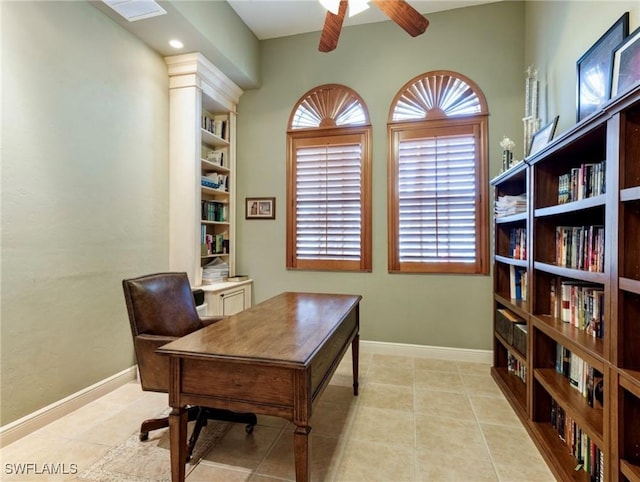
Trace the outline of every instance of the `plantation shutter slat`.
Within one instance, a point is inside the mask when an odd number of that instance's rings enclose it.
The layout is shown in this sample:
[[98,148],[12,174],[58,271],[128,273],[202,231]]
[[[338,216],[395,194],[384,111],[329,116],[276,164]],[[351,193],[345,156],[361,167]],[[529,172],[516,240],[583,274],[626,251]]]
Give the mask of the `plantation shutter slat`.
[[477,200],[476,183],[476,140],[473,134],[445,135],[400,141],[398,157],[398,180],[399,262],[432,263],[475,263],[477,254],[476,225]]
[[360,261],[362,250],[361,242],[362,234],[362,150],[360,143],[302,147],[296,149],[296,168],[295,183],[296,259],[323,260]]

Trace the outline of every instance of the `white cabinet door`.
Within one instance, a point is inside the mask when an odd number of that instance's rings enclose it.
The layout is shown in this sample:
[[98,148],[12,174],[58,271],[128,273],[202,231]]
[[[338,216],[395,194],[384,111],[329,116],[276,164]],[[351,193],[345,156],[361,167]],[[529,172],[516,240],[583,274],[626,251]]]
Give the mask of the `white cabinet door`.
[[239,312],[245,310],[245,292],[244,287],[234,291],[228,291],[220,294],[220,303],[222,310],[222,315],[231,315]]
[[205,292],[205,303],[207,306],[207,315],[212,316],[231,315],[239,312],[251,307],[252,303],[252,280],[238,285],[235,283],[224,283],[225,287],[218,289],[213,289],[213,286],[203,286],[202,288]]

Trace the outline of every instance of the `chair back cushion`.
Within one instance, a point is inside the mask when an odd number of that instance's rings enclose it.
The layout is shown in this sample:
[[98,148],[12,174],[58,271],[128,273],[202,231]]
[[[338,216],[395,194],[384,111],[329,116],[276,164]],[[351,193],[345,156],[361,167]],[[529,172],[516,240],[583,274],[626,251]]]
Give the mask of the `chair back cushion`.
[[145,334],[180,337],[190,333],[202,327],[196,308],[191,288],[186,273],[160,273],[122,281],[133,336]]

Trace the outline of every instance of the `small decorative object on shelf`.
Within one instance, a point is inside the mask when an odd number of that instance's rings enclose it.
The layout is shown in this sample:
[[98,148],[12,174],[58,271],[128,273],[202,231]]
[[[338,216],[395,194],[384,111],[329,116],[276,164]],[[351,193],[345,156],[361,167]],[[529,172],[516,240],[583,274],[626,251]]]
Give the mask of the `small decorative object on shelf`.
[[528,150],[534,133],[539,130],[540,120],[538,117],[538,90],[539,86],[537,77],[538,71],[530,65],[526,70],[525,89],[525,115],[522,120],[524,124],[524,156],[528,156]]
[[511,167],[513,158],[513,150],[516,144],[512,140],[505,136],[504,136],[500,144],[502,148],[502,170],[505,171]]
[[559,116],[556,116],[553,120],[532,135],[528,152],[527,156],[531,156],[543,149],[553,138],[558,120]]

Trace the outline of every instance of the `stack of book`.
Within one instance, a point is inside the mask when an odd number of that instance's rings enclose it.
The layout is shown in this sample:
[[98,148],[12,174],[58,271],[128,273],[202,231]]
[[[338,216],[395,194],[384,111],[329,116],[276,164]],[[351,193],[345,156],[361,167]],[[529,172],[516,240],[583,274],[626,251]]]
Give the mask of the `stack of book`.
[[560,438],[566,444],[571,455],[576,459],[577,463],[576,470],[582,470],[589,474],[589,480],[593,482],[600,482],[604,480],[604,457],[602,452],[576,422],[569,417],[563,408],[553,399],[551,399],[551,417],[550,422]]
[[604,227],[600,225],[594,225],[590,226],[556,226],[556,263],[560,266],[594,272],[604,272]]
[[527,260],[526,245],[526,235],[527,231],[526,228],[514,228],[510,230],[510,254],[514,259]]
[[215,260],[208,264],[203,267],[202,282],[204,284],[210,284],[223,281],[229,277],[229,267],[227,263],[218,258],[215,259]]
[[516,196],[506,195],[498,196],[498,198],[495,202],[494,212],[496,217],[506,216],[526,212],[527,206],[527,201],[526,194],[514,195]]
[[572,168],[570,172],[559,176],[558,183],[558,203],[561,204],[599,195],[605,193],[605,161],[597,163],[588,163],[582,164],[577,168]]
[[526,269],[510,265],[510,298],[516,300],[527,301],[527,273]]
[[583,359],[562,345],[556,344],[556,371],[566,377],[572,387],[579,391],[586,400],[589,406],[598,409],[602,409],[604,401],[603,394],[603,374],[599,371],[586,363]]

